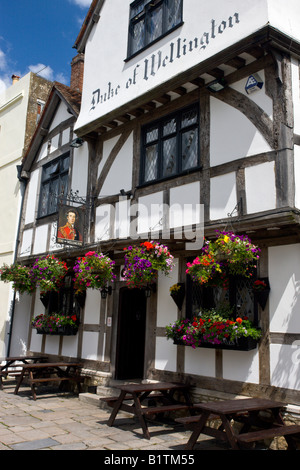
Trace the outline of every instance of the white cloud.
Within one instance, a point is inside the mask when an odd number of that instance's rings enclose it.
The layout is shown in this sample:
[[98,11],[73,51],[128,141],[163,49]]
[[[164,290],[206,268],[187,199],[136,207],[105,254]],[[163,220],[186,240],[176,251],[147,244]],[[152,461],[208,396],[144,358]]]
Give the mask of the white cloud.
[[75,4],[80,7],[83,8],[89,8],[92,2],[92,0],[69,0],[69,2]]
[[29,65],[28,67],[31,72],[35,73],[44,78],[48,80],[53,81],[54,73],[51,67],[45,65],[40,63],[39,63],[35,65]]
[[6,67],[6,56],[4,52],[0,49],[0,70],[4,71]]
[[54,81],[54,80],[67,85],[68,84],[68,80],[64,75],[63,73],[59,73],[55,74],[52,68],[49,66],[44,65],[44,64],[39,63],[35,65],[31,65],[28,67],[31,72],[35,73],[44,78],[50,81]]
[[6,88],[12,84],[11,80],[10,79],[10,83],[8,83],[8,79],[7,77],[3,77],[1,78],[0,76],[0,94],[6,90]]

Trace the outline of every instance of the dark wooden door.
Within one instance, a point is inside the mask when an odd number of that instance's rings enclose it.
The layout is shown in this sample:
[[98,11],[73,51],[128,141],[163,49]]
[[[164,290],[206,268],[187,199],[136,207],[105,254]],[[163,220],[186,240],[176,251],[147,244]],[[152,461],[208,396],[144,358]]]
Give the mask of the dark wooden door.
[[144,366],[145,336],[146,316],[146,299],[144,291],[139,289],[128,289],[127,287],[120,289],[119,315],[116,360],[116,379],[128,379],[143,378]]

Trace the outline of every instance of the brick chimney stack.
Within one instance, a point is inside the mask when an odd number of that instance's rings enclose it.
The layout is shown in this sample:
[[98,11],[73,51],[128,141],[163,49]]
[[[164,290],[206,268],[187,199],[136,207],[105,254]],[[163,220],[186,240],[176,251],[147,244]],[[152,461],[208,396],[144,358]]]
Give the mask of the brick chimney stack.
[[71,73],[70,88],[80,92],[82,93],[83,83],[84,61],[84,55],[83,53],[79,53],[78,55],[74,57],[71,63]]

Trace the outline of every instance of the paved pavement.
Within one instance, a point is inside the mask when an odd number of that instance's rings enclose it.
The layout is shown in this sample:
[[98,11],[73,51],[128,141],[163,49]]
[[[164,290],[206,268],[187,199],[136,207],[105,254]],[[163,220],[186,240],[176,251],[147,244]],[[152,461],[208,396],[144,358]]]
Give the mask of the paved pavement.
[[[63,394],[45,387],[38,388],[37,401],[32,399],[29,387],[22,387],[18,395],[14,395],[15,380],[7,379],[4,383],[4,389],[0,391],[0,450],[91,450],[124,451],[138,450],[149,451],[163,451],[164,454],[178,451],[182,452],[190,434],[178,423],[150,421],[149,426],[151,440],[144,439],[139,424],[136,419],[122,412],[118,416],[113,427],[107,427],[107,422],[110,412],[99,407],[98,400],[93,405],[87,398],[85,394],[78,396],[67,393]],[[202,435],[201,441],[196,445],[195,450],[225,450],[229,448],[224,444],[220,444],[214,439]]]

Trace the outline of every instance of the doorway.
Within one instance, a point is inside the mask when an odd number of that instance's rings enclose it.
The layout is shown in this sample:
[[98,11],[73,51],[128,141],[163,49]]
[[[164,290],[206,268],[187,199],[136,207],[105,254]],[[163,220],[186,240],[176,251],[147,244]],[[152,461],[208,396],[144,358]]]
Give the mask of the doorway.
[[119,308],[119,315],[117,341],[116,362],[116,379],[122,380],[127,379],[139,379],[143,378],[144,368],[145,344],[146,310],[146,300],[144,290],[138,289],[130,289],[125,287],[120,289]]

